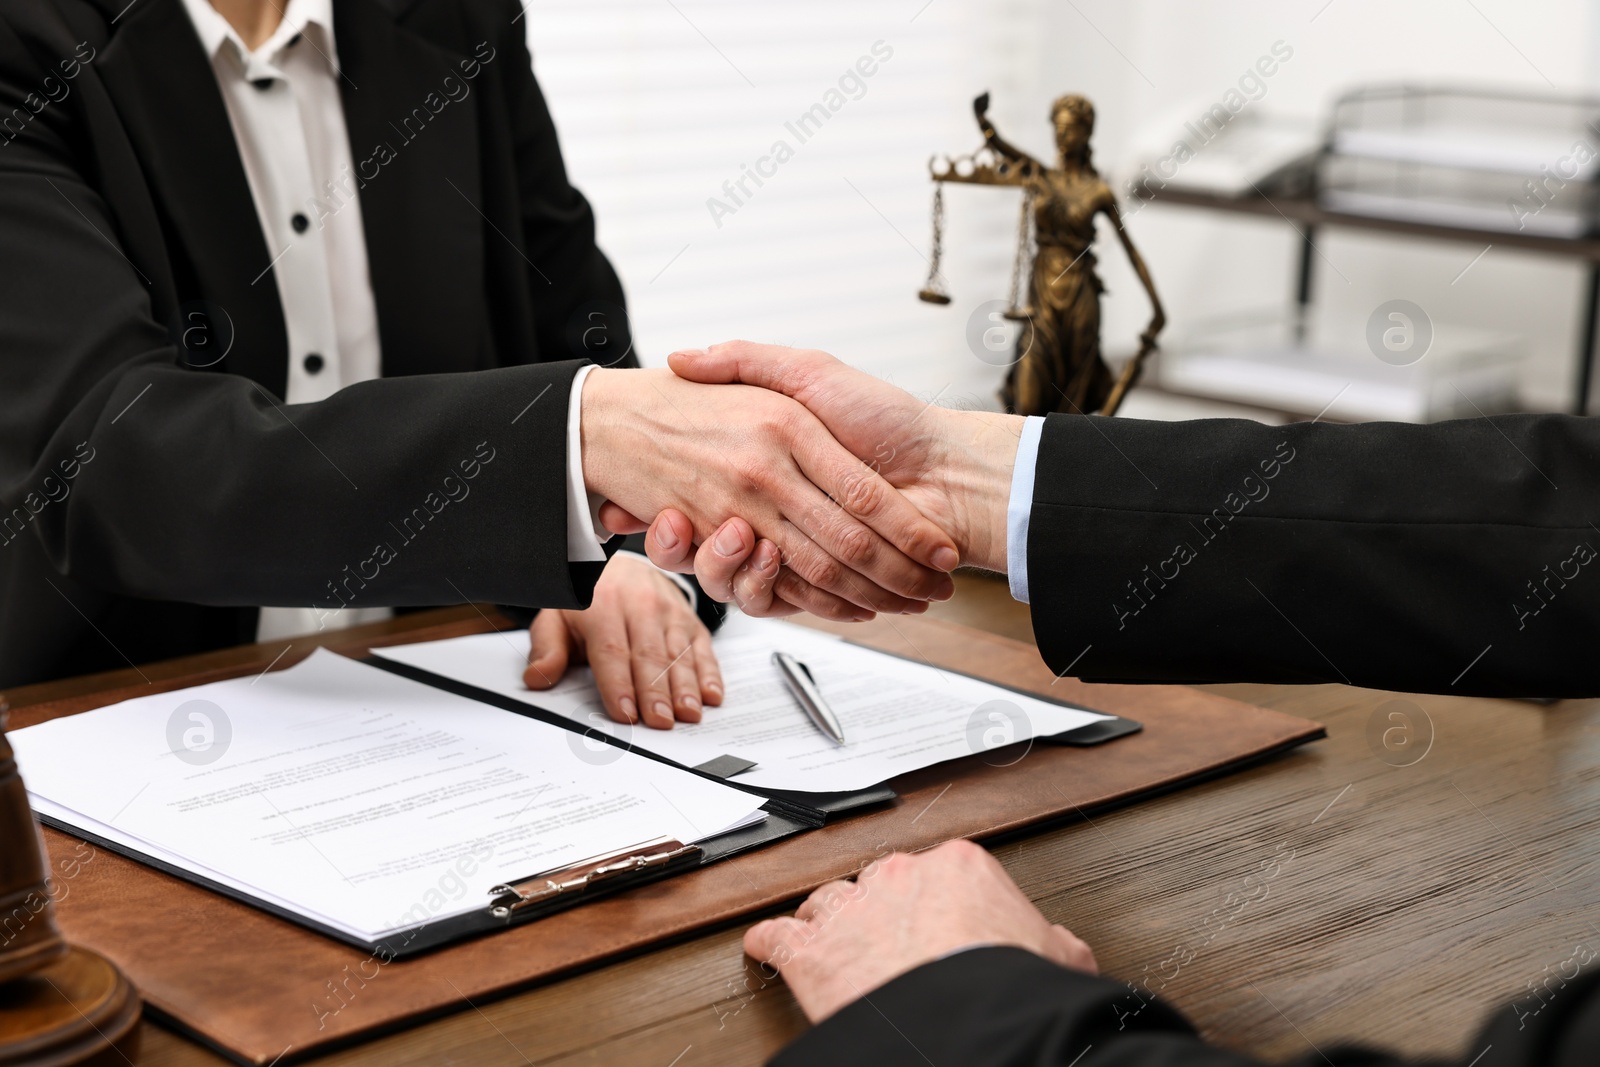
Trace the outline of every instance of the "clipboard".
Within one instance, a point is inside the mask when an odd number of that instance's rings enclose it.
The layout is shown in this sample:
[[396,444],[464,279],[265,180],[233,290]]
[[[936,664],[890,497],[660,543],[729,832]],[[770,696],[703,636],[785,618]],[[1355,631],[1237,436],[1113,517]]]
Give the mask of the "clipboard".
[[760,823],[695,844],[660,838],[481,889],[483,906],[467,913],[430,921],[368,941],[293,910],[177,866],[141,850],[108,839],[50,815],[36,812],[37,820],[51,828],[364,951],[381,962],[408,958],[466,940],[521,925],[633,888],[700,868],[813,828],[806,823],[773,811]]
[[[55,829],[388,962],[539,919],[625,890],[705,866],[811,828],[746,792],[671,765],[641,762],[578,769],[564,751],[571,732],[472,701],[332,653],[318,652],[255,691],[259,679],[230,679],[164,696],[144,693],[120,711],[20,731],[10,738],[24,762],[36,816]],[[154,745],[143,761],[128,755],[165,720],[168,743],[196,706],[220,742],[213,759],[227,752],[236,728],[252,741],[227,765]],[[116,820],[156,782],[154,807],[143,822]],[[520,828],[510,825],[551,789],[554,805]],[[127,786],[112,801],[97,791],[108,783]],[[649,808],[656,795],[672,809],[653,819]],[[330,853],[313,838],[329,833]]]

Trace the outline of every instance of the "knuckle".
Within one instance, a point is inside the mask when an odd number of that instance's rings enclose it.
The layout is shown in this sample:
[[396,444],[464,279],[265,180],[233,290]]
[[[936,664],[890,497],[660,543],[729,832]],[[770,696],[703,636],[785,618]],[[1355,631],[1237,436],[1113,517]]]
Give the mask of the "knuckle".
[[834,538],[836,549],[835,554],[839,560],[854,567],[868,563],[875,555],[876,539],[868,528],[856,522],[844,522],[837,531]]
[[830,589],[839,587],[844,582],[845,568],[837,559],[829,558],[813,559],[806,569],[805,577],[819,588]]
[[986,851],[969,839],[955,839],[946,843],[945,847],[950,854],[957,858],[969,860],[988,855]]
[[741,449],[731,459],[731,478],[735,491],[745,496],[763,492],[767,489],[772,478],[770,467],[765,457],[754,450]]
[[882,484],[863,465],[851,471],[844,480],[837,501],[851,514],[866,518],[873,516],[884,506],[884,496]]
[[606,660],[620,660],[626,658],[629,653],[629,647],[623,642],[614,638],[600,640],[592,649],[592,654],[599,658]]
[[853,614],[848,606],[836,598],[823,593],[807,581],[788,571],[783,571],[775,587],[782,599],[820,617],[831,619],[845,619]]
[[663,643],[656,640],[646,640],[638,643],[633,648],[634,658],[640,661],[651,664],[666,664],[670,658]]
[[987,851],[972,841],[965,839],[955,839],[944,844],[944,851],[949,861],[964,867],[984,867],[993,860]]
[[797,403],[777,394],[769,394],[758,416],[758,424],[764,437],[787,442],[796,436],[803,410]]
[[879,870],[882,874],[889,875],[902,871],[911,863],[911,858],[907,853],[895,852],[878,861]]

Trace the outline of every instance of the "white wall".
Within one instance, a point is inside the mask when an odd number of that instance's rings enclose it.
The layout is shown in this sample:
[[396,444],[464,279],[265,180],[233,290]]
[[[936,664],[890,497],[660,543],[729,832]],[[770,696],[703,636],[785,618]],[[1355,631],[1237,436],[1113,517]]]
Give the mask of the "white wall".
[[[826,348],[925,393],[990,402],[997,375],[968,352],[963,331],[967,310],[981,299],[1003,294],[1016,211],[1015,194],[968,198],[952,206],[949,273],[961,302],[940,310],[916,301],[927,271],[931,192],[925,164],[934,151],[971,149],[980,142],[969,109],[972,95],[987,85],[1008,100],[1040,98],[1038,28],[1045,0],[1017,0],[980,7],[942,0],[890,4],[821,0],[801,4],[699,0],[534,0],[527,12],[535,66],[555,115],[573,178],[597,205],[602,243],[624,276],[642,359],[659,363],[671,348],[742,337]],[[803,144],[784,127],[826,94],[874,45],[893,53],[824,126]],[[728,213],[714,218],[708,200],[733,204],[722,187],[759,161],[777,139],[788,140],[795,154]]]
[[[1048,103],[1062,91],[1084,92],[1097,104],[1096,162],[1108,173],[1126,159],[1136,130],[1190,102],[1214,101],[1278,39],[1294,48],[1257,107],[1320,116],[1339,89],[1366,80],[1458,80],[1577,92],[1593,84],[1597,53],[1596,4],[1579,0],[1278,0],[908,0],[793,4],[759,0],[528,0],[529,39],[575,178],[598,206],[602,241],[624,275],[643,357],[657,363],[671,347],[742,336],[823,347],[926,394],[989,403],[1000,373],[974,356],[965,338],[968,313],[981,301],[1006,295],[1017,194],[981,187],[950,190],[946,270],[958,303],[940,310],[917,302],[929,239],[927,156],[977,146],[969,100],[981,89],[993,90],[992,116],[1009,137],[1041,153],[1049,152]],[[1319,236],[1316,328],[1323,337],[1359,347],[1367,315],[1379,302],[1402,296],[1423,305],[1439,326],[1515,331],[1529,354],[1528,389],[1535,405],[1564,407],[1570,388],[1582,276],[1578,267],[1494,248],[1452,286],[1479,248],[1330,233]],[[1167,303],[1172,346],[1216,315],[1282,312],[1291,298],[1296,247],[1289,228],[1153,206],[1129,223]],[[718,227],[705,205],[877,40],[895,54],[796,156]],[[1099,256],[1108,293],[1103,335],[1109,353],[1128,352],[1148,312],[1141,291],[1105,234]]]
[[[1046,81],[1083,88],[1099,102],[1102,117],[1096,150],[1109,163],[1126,156],[1126,145],[1140,125],[1193,101],[1214,101],[1277,39],[1295,49],[1271,80],[1258,108],[1321,116],[1341,89],[1367,81],[1468,82],[1547,91],[1586,92],[1595,82],[1596,4],[1579,0],[1331,0],[1285,3],[1259,0],[1075,0],[1053,9],[1050,35],[1063,42]],[[1346,231],[1317,237],[1314,331],[1326,342],[1364,351],[1363,331],[1370,311],[1386,300],[1406,297],[1424,308],[1442,332],[1475,328],[1516,333],[1526,354],[1525,387],[1530,406],[1564,408],[1569,403],[1585,273],[1576,264],[1494,248],[1452,285],[1482,246],[1394,239]],[[1130,228],[1152,266],[1168,309],[1173,345],[1209,316],[1280,310],[1291,300],[1299,240],[1286,225],[1214,217],[1180,208],[1153,206],[1130,221]],[[1110,252],[1101,257],[1108,289],[1104,330],[1108,349],[1135,335],[1146,314],[1135,278]],[[1127,56],[1126,62],[1087,23],[1091,21]]]

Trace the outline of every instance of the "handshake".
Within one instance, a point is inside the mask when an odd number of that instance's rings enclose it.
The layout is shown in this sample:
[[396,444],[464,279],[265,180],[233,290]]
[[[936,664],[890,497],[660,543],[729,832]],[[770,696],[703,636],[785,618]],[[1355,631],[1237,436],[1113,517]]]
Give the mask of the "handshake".
[[584,481],[591,492],[606,498],[598,518],[614,534],[650,531],[645,543],[652,561],[664,569],[695,574],[707,594],[755,616],[781,616],[806,611],[835,620],[866,620],[878,613],[916,613],[954,593],[949,573],[961,564],[1005,572],[1008,501],[1022,418],[994,413],[944,410],[818,352],[737,341],[670,355],[668,370],[594,370],[583,385],[581,431]]

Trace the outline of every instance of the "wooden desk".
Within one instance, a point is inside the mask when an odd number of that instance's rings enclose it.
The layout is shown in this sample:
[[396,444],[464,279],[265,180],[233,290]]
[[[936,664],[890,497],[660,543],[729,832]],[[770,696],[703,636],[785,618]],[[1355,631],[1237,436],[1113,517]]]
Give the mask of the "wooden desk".
[[[1578,942],[1600,950],[1600,837],[1593,828],[1600,801],[1600,701],[1567,702],[1549,708],[1509,701],[1409,696],[1347,688],[1238,685],[1215,688],[1233,697],[1326,722],[1330,738],[1250,771],[995,848],[1006,868],[1052,920],[1068,924],[1094,946],[1107,973],[1146,982],[1202,1023],[1213,1040],[1278,1059],[1355,1037],[1415,1054],[1462,1053],[1485,1011],[1503,1006],[1569,958]],[[759,1063],[802,1029],[805,1021],[782,985],[765,986],[741,956],[742,923],[495,1002],[464,1005],[459,1013],[314,1061],[332,1065],[629,1065],[664,1067]],[[1027,613],[990,579],[962,575],[957,598],[933,614],[1015,636],[1028,633]],[[287,641],[143,668],[151,678],[268,666]],[[220,1065],[228,1061],[147,1020],[141,1065]],[[477,618],[477,608],[459,608],[406,618],[323,639],[331,647],[360,644],[382,633],[429,631]],[[1382,728],[1404,728],[1389,712],[1431,719],[1434,737],[1422,758],[1409,766],[1390,765],[1422,749],[1384,749]],[[11,691],[16,706],[138,681],[127,671]],[[1243,882],[1271,856],[1280,864],[1264,895]]]

